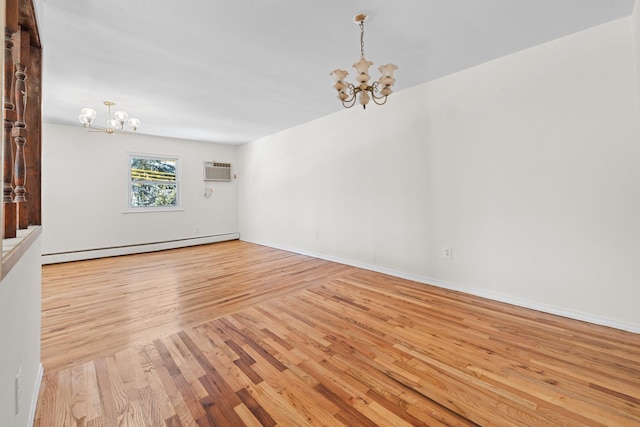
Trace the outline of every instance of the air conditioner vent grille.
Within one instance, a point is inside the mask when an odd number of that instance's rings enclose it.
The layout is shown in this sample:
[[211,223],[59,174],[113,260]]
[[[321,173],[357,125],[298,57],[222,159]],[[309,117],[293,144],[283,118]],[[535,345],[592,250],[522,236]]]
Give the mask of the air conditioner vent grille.
[[204,181],[231,181],[231,163],[209,162],[204,162]]

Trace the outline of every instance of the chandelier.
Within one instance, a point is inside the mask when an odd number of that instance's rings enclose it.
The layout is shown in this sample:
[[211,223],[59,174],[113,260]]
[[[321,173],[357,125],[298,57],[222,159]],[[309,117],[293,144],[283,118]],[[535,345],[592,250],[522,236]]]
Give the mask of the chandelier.
[[330,73],[335,82],[333,86],[338,92],[338,97],[345,108],[350,108],[356,104],[356,99],[366,110],[366,106],[372,98],[375,104],[381,105],[385,103],[389,95],[393,92],[391,88],[395,82],[393,74],[398,67],[393,64],[387,64],[383,65],[378,68],[381,74],[379,80],[375,81],[371,84],[368,83],[371,77],[368,73],[368,69],[373,63],[365,59],[364,48],[364,22],[367,16],[364,14],[360,14],[354,17],[354,23],[358,24],[360,28],[360,38],[361,56],[360,60],[353,65],[357,72],[356,80],[357,84],[345,82],[348,72],[345,70],[337,69]]
[[[108,107],[108,118],[106,121],[106,127],[95,126],[94,121],[97,115],[96,111],[92,108],[86,107],[82,109],[78,118],[79,122],[83,125],[86,131],[91,132],[106,132],[107,134],[122,133],[127,133],[131,134],[135,132],[142,122],[137,118],[130,118],[126,112],[122,111],[116,111],[112,118],[111,111],[111,107],[115,105],[115,103],[110,101],[104,101],[104,105]],[[125,124],[127,124],[130,129],[125,129]]]

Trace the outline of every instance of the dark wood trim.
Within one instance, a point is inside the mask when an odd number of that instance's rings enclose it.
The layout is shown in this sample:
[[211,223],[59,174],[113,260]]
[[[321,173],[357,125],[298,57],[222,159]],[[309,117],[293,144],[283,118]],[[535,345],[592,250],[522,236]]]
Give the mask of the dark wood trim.
[[[26,230],[30,226],[41,226],[41,128],[42,124],[41,65],[41,45],[35,8],[33,0],[7,0],[5,11],[4,65],[3,100],[4,127],[3,140],[3,169],[2,173],[3,185],[3,239],[12,239],[22,234],[16,230]],[[6,261],[8,268],[3,269],[4,276],[17,261],[15,257],[20,255],[19,246],[3,253],[3,265]]]

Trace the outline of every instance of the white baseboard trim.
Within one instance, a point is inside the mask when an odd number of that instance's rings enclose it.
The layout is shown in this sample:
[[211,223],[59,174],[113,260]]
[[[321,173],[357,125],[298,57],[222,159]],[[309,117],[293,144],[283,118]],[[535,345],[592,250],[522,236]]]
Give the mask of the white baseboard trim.
[[29,411],[28,426],[34,426],[37,404],[40,390],[43,376],[43,366],[40,362],[38,369],[33,395],[32,397]]
[[485,290],[466,287],[456,284],[411,274],[379,266],[312,252],[289,247],[244,239],[240,239],[244,241],[287,251],[356,267],[389,275],[450,290],[457,291],[484,298],[546,313],[560,316],[634,333],[640,333],[640,325],[609,318],[566,309],[560,307],[520,298],[486,291]]
[[157,251],[219,242],[239,239],[240,235],[237,233],[229,233],[191,238],[168,241],[114,247],[91,249],[58,253],[42,254],[42,265],[74,261],[83,260],[107,257]]

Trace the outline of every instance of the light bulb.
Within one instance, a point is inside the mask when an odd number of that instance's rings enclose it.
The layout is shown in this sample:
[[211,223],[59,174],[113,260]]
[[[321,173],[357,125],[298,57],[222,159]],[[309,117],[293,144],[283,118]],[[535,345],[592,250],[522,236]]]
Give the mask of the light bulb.
[[128,120],[128,124],[134,131],[139,127],[141,123],[140,119],[136,118],[129,118]]
[[107,129],[112,129],[110,130],[116,129],[118,122],[114,119],[108,119],[107,122]]
[[338,81],[333,85],[336,90],[341,91],[347,87],[347,84],[342,81]]
[[368,74],[368,70],[371,65],[373,65],[373,62],[366,60],[363,56],[359,61],[352,65],[357,70],[358,74]]
[[392,93],[394,92],[392,90],[389,86],[385,86],[380,92],[384,97],[388,96]]
[[80,115],[85,117],[86,118],[86,122],[87,124],[91,124],[96,117],[97,115],[96,111],[92,108],[85,107],[87,108],[82,108]]
[[362,83],[366,82],[370,79],[370,75],[366,73],[360,73],[356,78],[357,81]]
[[330,73],[331,78],[332,76],[336,82],[342,81],[345,80],[348,74],[349,73],[345,70],[337,69]]
[[392,64],[383,64],[385,65],[381,65],[378,69],[383,76],[384,77],[388,77],[386,76],[392,77],[395,70],[399,69],[396,65]]
[[128,118],[128,114],[126,112],[122,111],[116,111],[114,115],[115,119],[119,122],[121,126],[126,122]]
[[392,86],[395,82],[395,78],[394,78],[391,76],[383,76],[379,78],[379,83],[384,86]]

